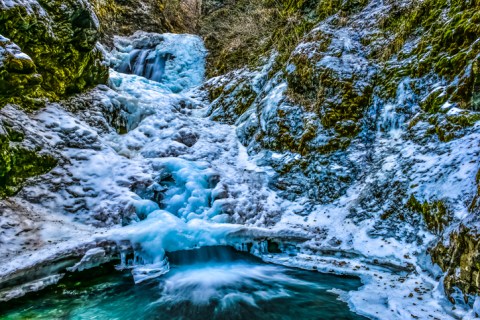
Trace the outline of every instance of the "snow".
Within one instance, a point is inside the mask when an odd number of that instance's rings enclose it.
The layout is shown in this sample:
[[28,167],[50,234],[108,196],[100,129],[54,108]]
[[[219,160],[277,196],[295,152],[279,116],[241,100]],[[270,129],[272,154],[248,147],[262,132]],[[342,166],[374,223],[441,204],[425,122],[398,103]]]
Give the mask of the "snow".
[[[166,67],[164,77],[161,82],[111,71],[110,88],[99,87],[87,96],[95,101],[94,105],[83,110],[68,111],[58,104],[50,104],[30,119],[23,115],[17,118],[25,123],[26,131],[42,136],[45,148],[57,153],[61,160],[56,168],[24,188],[18,198],[28,198],[34,210],[52,212],[69,218],[66,225],[87,224],[99,227],[109,227],[131,224],[123,229],[114,228],[107,234],[98,233],[93,227],[82,234],[63,232],[52,225],[46,226],[41,235],[43,255],[48,248],[56,252],[60,249],[48,244],[48,240],[71,241],[71,246],[106,240],[129,241],[136,250],[137,258],[133,272],[137,281],[162,274],[168,266],[164,261],[163,251],[193,248],[206,245],[235,244],[242,242],[234,237],[227,241],[227,235],[244,230],[244,223],[272,224],[279,211],[272,191],[267,188],[267,174],[249,160],[245,149],[238,141],[235,127],[214,122],[204,117],[205,103],[197,97],[196,87],[203,77],[205,52],[197,37],[185,35],[162,35],[163,41],[155,50],[164,50],[165,41],[172,44],[167,50],[175,57],[171,67]],[[81,269],[96,261],[98,252],[91,252],[73,269]],[[126,133],[119,133],[112,126],[119,122],[126,125]],[[13,272],[21,267],[19,257],[6,270]],[[39,253],[32,256],[32,264],[43,259]],[[105,115],[117,114],[120,119],[108,119]],[[4,110],[13,114],[20,113],[12,108]],[[74,107],[82,104],[75,102]]]
[[[459,302],[455,307],[447,300],[439,283],[438,267],[432,266],[424,252],[439,238],[425,229],[421,216],[406,216],[405,221],[395,222],[395,218],[382,218],[382,213],[403,207],[411,194],[420,202],[444,201],[452,211],[454,222],[448,227],[453,231],[459,223],[479,219],[467,210],[478,187],[475,178],[480,168],[478,158],[480,151],[478,124],[464,130],[461,136],[443,143],[434,135],[429,135],[422,131],[429,124],[409,122],[421,111],[418,103],[434,90],[443,90],[445,83],[432,74],[424,79],[412,79],[405,77],[396,90],[397,95],[393,100],[380,98],[385,92],[375,93],[373,105],[369,107],[364,121],[366,128],[347,150],[323,157],[317,163],[307,163],[319,172],[325,171],[342,173],[353,180],[344,193],[337,198],[327,197],[326,204],[314,204],[305,196],[320,184],[328,184],[319,173],[318,180],[309,181],[297,171],[281,174],[298,183],[287,184],[287,197],[296,192],[300,194],[295,200],[296,208],[282,212],[280,221],[272,228],[296,230],[309,236],[311,240],[298,246],[290,253],[296,256],[267,255],[261,249],[258,254],[267,261],[329,272],[361,275],[364,286],[359,290],[342,295],[353,309],[372,318],[389,319],[424,318],[433,317],[444,319],[464,317],[469,307]],[[265,83],[247,112],[237,120],[239,140],[246,145],[252,158],[265,165],[275,164],[282,169],[295,164],[294,160],[302,160],[301,155],[289,151],[265,150],[265,141],[275,140],[279,125],[293,137],[306,129],[301,124],[308,119],[319,122],[312,114],[287,101],[285,75],[283,69]],[[317,67],[336,73],[335,79],[349,79],[357,71],[362,79],[371,79],[378,67],[369,64],[367,48],[360,46],[360,36],[375,31],[375,16],[388,12],[382,1],[371,1],[365,10],[348,22],[356,27],[339,27],[328,19],[312,30],[307,38],[320,40],[300,43],[292,55],[303,55],[318,62]],[[216,79],[217,83],[239,87],[266,72],[260,68],[256,70],[241,70],[241,76],[229,81],[235,72]],[[218,106],[214,100],[212,114],[228,113],[229,106],[234,105],[235,90],[227,95],[216,99],[231,102]],[[324,34],[329,34],[332,41],[325,52],[319,52]],[[314,143],[319,146],[327,135],[320,124]],[[447,103],[442,110],[448,115],[456,115],[462,111]],[[293,74],[296,70],[293,59],[286,63],[286,74]],[[373,265],[391,266],[375,273],[379,276],[372,275]],[[353,88],[360,90],[366,86],[365,81],[358,81]],[[395,203],[396,194],[403,190],[407,192]],[[351,162],[339,162],[339,157],[344,157]],[[302,159],[311,162],[317,158],[313,157]],[[351,174],[356,170],[360,171],[360,175]],[[279,117],[280,110],[287,115]],[[413,46],[415,40],[405,46]],[[416,288],[423,293],[418,296]],[[397,275],[399,269],[404,275]]]
[[[448,197],[457,203],[463,191],[473,186],[472,173],[478,166],[469,161],[479,150],[459,139],[444,146],[445,150],[432,149],[427,145],[416,145],[403,139],[407,119],[403,114],[414,111],[416,106],[409,103],[412,94],[408,89],[408,79],[402,84],[397,101],[383,109],[382,124],[377,131],[380,157],[379,168],[364,180],[351,186],[345,195],[330,204],[305,207],[307,201],[299,200],[295,203],[282,199],[266,187],[273,170],[267,167],[259,167],[255,162],[263,156],[248,157],[246,149],[238,144],[235,127],[212,122],[203,117],[202,101],[195,100],[196,90],[170,93],[164,83],[156,83],[134,76],[122,75],[112,71],[112,82],[115,89],[135,104],[132,115],[140,108],[149,115],[140,121],[137,127],[123,136],[112,135],[108,138],[113,149],[133,162],[146,161],[151,168],[168,179],[151,176],[154,182],[149,186],[150,190],[164,190],[165,197],[159,208],[153,203],[135,198],[136,212],[147,218],[121,229],[116,229],[106,237],[118,241],[129,240],[136,249],[137,257],[132,267],[136,282],[165,274],[169,268],[164,252],[215,245],[232,245],[240,249],[263,231],[282,239],[280,230],[293,230],[312,239],[292,249],[287,243],[281,245],[286,255],[270,255],[262,241],[254,241],[251,252],[270,262],[335,273],[359,275],[364,285],[360,290],[343,294],[353,311],[376,318],[402,319],[415,316],[426,317],[431,314],[443,319],[459,317],[466,311],[459,305],[454,311],[429,271],[418,267],[423,248],[394,236],[372,237],[371,232],[376,226],[376,219],[353,221],[349,214],[364,189],[366,181],[386,181],[392,177],[403,179],[404,162],[411,159],[410,174],[413,178],[412,185],[425,186],[425,190],[411,189],[426,197],[436,198],[445,191],[441,185],[456,184],[458,192],[449,191]],[[283,100],[286,84],[276,79],[260,87],[267,92],[258,102],[262,111],[260,120],[264,130],[270,130],[269,119],[276,117],[276,111]],[[198,139],[192,147],[181,147],[174,139],[180,127],[193,130]],[[250,202],[252,189],[259,197],[252,200],[262,205],[255,207],[256,214],[245,220],[242,204]],[[229,197],[235,194],[236,209],[225,211],[225,202],[231,205],[230,198],[213,200],[222,190],[228,190]],[[404,231],[418,234],[427,243],[434,239],[430,233],[406,225]],[[192,105],[191,109],[178,113],[178,109],[172,106],[183,100]],[[281,217],[272,227],[268,228],[270,213]],[[290,156],[271,153],[271,158],[288,160]],[[447,164],[449,168],[441,181],[437,179],[439,169],[444,171]],[[260,80],[265,70],[247,75]],[[346,167],[336,163],[331,170],[344,171]],[[476,135],[467,135],[464,139],[477,140]],[[252,230],[239,237],[235,235],[247,229]],[[243,117],[240,122],[239,130],[247,123]],[[334,255],[311,253],[333,251]],[[257,117],[256,112],[249,112],[249,117]],[[427,195],[426,189],[437,194]],[[227,187],[218,190],[219,184]],[[413,292],[414,298],[407,298]],[[212,177],[217,183],[211,184]],[[467,179],[457,179],[458,175]]]
[[81,271],[93,268],[101,265],[111,260],[107,256],[105,250],[102,248],[94,248],[87,251],[80,261],[71,267],[66,269],[71,272]]

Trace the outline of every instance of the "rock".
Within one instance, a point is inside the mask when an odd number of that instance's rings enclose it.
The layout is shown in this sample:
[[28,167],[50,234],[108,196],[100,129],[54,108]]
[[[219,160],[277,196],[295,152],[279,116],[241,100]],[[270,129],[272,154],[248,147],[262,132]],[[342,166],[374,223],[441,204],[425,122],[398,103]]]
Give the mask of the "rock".
[[28,143],[22,143],[24,135],[23,131],[17,131],[14,129],[23,130],[15,125],[11,126],[13,124],[3,118],[0,112],[0,199],[8,196],[12,196],[20,190],[24,181],[28,178],[34,176],[47,172],[55,166],[57,161],[50,153],[42,152],[37,151],[42,147],[32,145]]
[[5,103],[10,97],[15,96],[20,97],[36,91],[39,87],[42,81],[42,76],[36,72],[36,67],[32,59],[26,54],[21,51],[20,47],[8,39],[0,35],[0,104]]
[[[0,98],[3,102],[23,102],[24,107],[34,107],[33,103],[26,103],[25,94],[34,98],[47,98],[56,100],[68,94],[80,92],[85,89],[100,83],[105,83],[108,77],[108,68],[103,62],[103,56],[96,44],[99,37],[99,23],[89,3],[84,0],[54,1],[15,1],[0,1],[0,34],[12,40],[9,41],[2,37],[0,41],[3,52],[7,52],[8,60],[3,53],[4,68],[9,73],[2,72],[0,86],[18,90],[9,92],[2,91]],[[18,85],[12,85],[11,81],[16,81]]]
[[433,262],[438,264],[446,274],[444,281],[445,293],[449,296],[456,292],[455,288],[460,289],[464,294],[464,298],[468,301],[468,294],[477,295],[480,289],[480,234],[475,230],[462,225],[449,236],[449,241],[445,243],[441,240],[435,247],[430,250]]
[[174,139],[174,140],[183,144],[187,146],[187,147],[191,147],[196,144],[199,138],[198,134],[197,134],[191,130],[187,129],[181,129],[178,133]]
[[200,12],[200,0],[182,0],[178,1],[158,0],[91,0],[92,5],[101,23],[101,38],[103,43],[110,47],[113,47],[113,35],[129,36],[139,30],[162,33],[166,32],[181,33],[195,33]]

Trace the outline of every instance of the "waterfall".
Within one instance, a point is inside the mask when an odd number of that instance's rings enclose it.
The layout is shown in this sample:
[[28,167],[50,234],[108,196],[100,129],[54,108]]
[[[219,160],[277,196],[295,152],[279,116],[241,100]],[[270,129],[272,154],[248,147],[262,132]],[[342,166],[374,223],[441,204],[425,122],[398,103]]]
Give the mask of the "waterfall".
[[403,131],[403,127],[407,120],[415,105],[411,104],[414,99],[415,95],[410,87],[410,79],[406,78],[400,83],[397,89],[396,101],[385,104],[379,118],[377,130],[380,132],[388,133],[392,138],[399,138]]
[[191,35],[163,34],[162,35],[142,32],[138,32],[130,37],[115,37],[115,49],[112,53],[111,62],[115,70],[122,73],[132,74],[161,83],[172,92],[177,93],[190,89],[201,84],[204,78],[205,72],[205,61],[206,50],[202,40],[197,36]]
[[162,82],[162,79],[165,73],[166,62],[175,58],[169,53],[160,53],[153,49],[135,49],[130,52],[128,58],[121,62],[117,70],[122,73],[133,74],[144,77],[153,81]]

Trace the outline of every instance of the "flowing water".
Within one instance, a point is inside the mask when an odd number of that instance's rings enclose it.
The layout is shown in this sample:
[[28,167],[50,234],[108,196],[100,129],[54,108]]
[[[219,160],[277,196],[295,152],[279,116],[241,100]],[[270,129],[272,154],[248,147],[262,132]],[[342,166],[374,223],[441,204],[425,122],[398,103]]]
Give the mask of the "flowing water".
[[114,271],[113,267],[103,267],[93,271],[84,271],[81,281],[78,275],[70,275],[54,287],[26,297],[8,305],[0,306],[0,318],[12,320],[21,319],[147,319],[364,319],[350,311],[346,303],[339,300],[339,292],[357,289],[361,284],[357,278],[335,276],[266,264],[247,255],[234,252],[226,248],[207,248],[199,250],[182,252],[169,255],[172,270],[164,276],[135,285],[129,273]]

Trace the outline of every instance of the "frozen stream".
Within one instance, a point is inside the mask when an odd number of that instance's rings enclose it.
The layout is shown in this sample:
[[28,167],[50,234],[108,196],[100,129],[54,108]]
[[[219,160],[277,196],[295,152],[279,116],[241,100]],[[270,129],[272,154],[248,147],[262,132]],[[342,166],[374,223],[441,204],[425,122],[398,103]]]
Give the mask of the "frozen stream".
[[[62,185],[52,197],[43,197],[42,204],[48,207],[64,207],[66,212],[75,213],[75,223],[114,219],[121,213],[123,226],[107,230],[95,237],[130,246],[114,270],[112,265],[67,275],[55,286],[1,306],[3,311],[2,319],[224,319],[309,319],[328,318],[359,319],[339,297],[361,285],[359,278],[342,277],[298,270],[264,263],[246,254],[235,252],[232,247],[259,255],[267,253],[266,242],[251,240],[275,234],[269,227],[278,222],[282,213],[295,209],[294,205],[281,200],[268,188],[269,172],[250,161],[245,149],[238,141],[235,127],[214,122],[205,117],[206,107],[203,91],[197,88],[203,82],[206,51],[200,38],[187,35],[141,35],[131,39],[117,39],[118,51],[111,54],[112,61],[122,73],[111,70],[110,88],[100,88],[101,105],[116,116],[117,132],[94,133],[87,123],[78,121],[66,112],[53,106],[38,115],[38,120],[48,128],[58,128],[59,135],[75,132],[75,136],[89,137],[93,149],[65,148],[65,156],[72,161],[50,173],[61,178],[47,178],[45,183]],[[73,269],[78,270],[95,265],[94,254],[102,252],[95,248]],[[44,228],[44,238],[66,237],[62,229]],[[33,193],[56,188],[50,186],[42,189],[26,188],[27,192]],[[67,179],[82,181],[78,185],[69,183]]]
[[[269,174],[249,160],[245,149],[237,140],[235,127],[214,122],[205,117],[204,92],[197,88],[203,83],[206,51],[200,38],[188,35],[147,35],[141,34],[131,39],[117,39],[117,51],[112,52],[112,60],[121,71],[138,73],[142,76],[111,72],[111,87],[115,89],[109,97],[112,104],[121,103],[125,111],[127,134],[113,134],[104,138],[115,152],[114,159],[123,164],[122,172],[116,172],[113,179],[122,179],[124,173],[140,172],[126,199],[119,199],[134,208],[135,214],[126,227],[110,231],[105,237],[110,240],[130,242],[135,250],[135,259],[122,261],[122,267],[132,268],[136,284],[169,272],[169,264],[163,253],[219,245],[241,246],[245,238],[233,235],[246,230],[248,225],[256,232],[263,232],[263,228],[252,228],[256,225],[263,227],[271,223],[280,210],[278,197],[267,187]],[[100,172],[94,179],[95,188],[104,183],[104,172]],[[98,168],[103,171],[103,164],[96,163],[85,169]],[[107,160],[102,157],[98,162]]]

